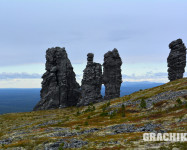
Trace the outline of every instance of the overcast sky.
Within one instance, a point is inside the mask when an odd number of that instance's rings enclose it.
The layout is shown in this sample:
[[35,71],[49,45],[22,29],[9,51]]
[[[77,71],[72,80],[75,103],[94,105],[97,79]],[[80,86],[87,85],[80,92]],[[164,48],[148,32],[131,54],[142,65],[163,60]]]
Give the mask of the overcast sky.
[[40,77],[45,71],[45,52],[47,48],[59,46],[66,48],[69,57],[73,65],[77,75],[77,79],[80,83],[82,76],[82,72],[86,64],[86,54],[92,51],[95,55],[94,62],[103,63],[103,55],[108,51],[117,48],[123,61],[122,72],[124,81],[141,81],[168,82],[167,77],[167,58],[170,51],[168,46],[171,41],[181,38],[187,46],[187,0],[95,0],[20,0],[0,0],[0,88],[14,87],[21,88],[29,88],[40,87],[41,83]]

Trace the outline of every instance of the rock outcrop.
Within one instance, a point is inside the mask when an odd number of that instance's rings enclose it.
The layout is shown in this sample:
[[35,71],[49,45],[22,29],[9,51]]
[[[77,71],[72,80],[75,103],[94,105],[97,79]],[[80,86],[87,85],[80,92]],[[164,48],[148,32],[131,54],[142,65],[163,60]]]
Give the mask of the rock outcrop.
[[169,49],[170,47],[171,51],[167,59],[169,69],[168,67],[168,77],[170,81],[173,81],[174,80],[183,78],[183,73],[185,72],[186,60],[186,48],[182,40],[180,39],[176,39],[178,40],[172,41],[169,45]]
[[102,71],[101,64],[93,62],[93,60],[94,54],[90,53],[87,56],[87,64],[85,70],[84,68],[83,80],[82,78],[81,93],[81,97],[79,102],[77,106],[89,105],[91,103],[99,102],[102,98],[101,94],[102,78]]
[[75,74],[73,70],[73,68],[65,50],[65,48],[55,47],[57,48],[52,48],[47,50],[46,53],[46,71],[43,75],[42,88],[40,93],[41,99],[37,105],[35,106],[34,110],[42,110],[49,109],[62,108],[76,105],[80,96],[80,87],[75,78]]
[[115,98],[120,97],[120,89],[122,81],[122,77],[121,70],[122,61],[120,57],[117,49],[113,49],[113,51],[111,51],[107,52],[104,56],[104,60],[103,67],[104,67],[103,74],[103,82],[105,86],[105,95],[104,99],[106,99],[106,100]]

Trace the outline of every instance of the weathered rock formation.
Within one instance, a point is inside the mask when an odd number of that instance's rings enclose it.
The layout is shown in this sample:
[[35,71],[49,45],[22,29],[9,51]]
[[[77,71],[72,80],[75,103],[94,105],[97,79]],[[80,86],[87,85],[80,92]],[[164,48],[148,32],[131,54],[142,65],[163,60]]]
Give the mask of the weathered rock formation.
[[94,54],[90,53],[87,56],[87,64],[85,70],[84,68],[83,80],[82,78],[81,92],[81,96],[80,101],[77,106],[89,105],[91,103],[99,102],[102,98],[101,94],[102,78],[102,71],[101,64],[93,62],[93,60]]
[[185,72],[186,60],[186,48],[182,40],[180,39],[176,39],[178,40],[172,41],[169,45],[169,49],[170,47],[171,51],[167,59],[169,69],[168,67],[168,77],[170,81],[172,81],[178,79],[183,78],[183,73]]
[[47,50],[46,53],[46,71],[43,75],[42,88],[40,93],[41,99],[37,105],[35,106],[34,110],[41,110],[48,109],[61,108],[65,107],[74,106],[77,104],[80,94],[80,87],[75,78],[75,74],[73,70],[73,68],[65,50],[65,48],[55,47],[57,48],[52,48]]
[[111,51],[107,52],[104,56],[104,60],[103,67],[104,67],[103,74],[103,82],[105,86],[105,95],[104,99],[106,99],[106,100],[115,98],[120,97],[120,89],[122,81],[121,69],[122,61],[120,57],[117,49],[113,49],[113,51]]

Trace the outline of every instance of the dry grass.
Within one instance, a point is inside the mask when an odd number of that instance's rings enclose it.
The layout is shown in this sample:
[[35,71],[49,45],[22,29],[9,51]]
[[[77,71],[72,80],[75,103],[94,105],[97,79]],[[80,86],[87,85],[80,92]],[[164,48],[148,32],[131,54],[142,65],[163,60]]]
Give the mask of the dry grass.
[[[179,132],[185,130],[187,125],[186,122],[176,123],[175,119],[186,117],[187,111],[185,105],[179,105],[174,101],[170,101],[166,100],[154,104],[153,110],[141,110],[137,107],[129,106],[125,108],[125,117],[122,117],[121,113],[121,108],[117,108],[118,110],[116,114],[112,117],[109,115],[103,116],[99,115],[103,112],[103,106],[106,106],[108,102],[107,101],[99,103],[94,105],[96,109],[93,111],[84,112],[89,106],[79,108],[80,113],[81,114],[77,115],[78,108],[73,107],[62,109],[21,113],[15,113],[0,115],[0,140],[9,138],[15,133],[26,132],[30,132],[26,134],[22,134],[22,139],[14,140],[11,144],[5,145],[0,145],[0,149],[6,148],[23,147],[27,149],[33,149],[37,146],[44,143],[51,141],[56,141],[62,137],[54,137],[52,138],[46,137],[46,129],[52,129],[58,127],[63,128],[83,130],[95,127],[98,128],[104,128],[108,126],[113,125],[125,123],[133,123],[136,127],[143,126],[146,122],[162,123],[166,121],[170,124],[170,128],[175,128],[175,130]],[[127,139],[127,143],[114,146],[110,146],[98,147],[97,145],[91,144],[89,145],[89,149],[93,148],[94,149],[102,150],[109,149],[122,149],[131,147],[136,146],[131,142],[142,140],[142,133],[128,133],[112,135],[108,135],[102,130],[97,133],[90,134],[86,135],[79,135],[77,138],[91,142],[115,141],[115,140],[120,141]],[[187,89],[187,78],[177,80],[157,87],[136,92],[130,95],[121,98],[110,100],[110,106],[114,105],[130,100],[136,100],[148,98],[153,96],[159,93],[167,91],[175,91],[183,89]],[[41,125],[36,128],[33,127],[43,123],[50,122],[51,120],[58,121],[51,124],[47,124]],[[176,105],[172,107],[165,108],[165,104],[168,105]],[[186,95],[181,98],[186,99]],[[86,121],[89,125],[84,125]],[[105,112],[111,111],[110,109]],[[160,109],[162,107],[165,109]],[[86,149],[86,145],[84,148]]]

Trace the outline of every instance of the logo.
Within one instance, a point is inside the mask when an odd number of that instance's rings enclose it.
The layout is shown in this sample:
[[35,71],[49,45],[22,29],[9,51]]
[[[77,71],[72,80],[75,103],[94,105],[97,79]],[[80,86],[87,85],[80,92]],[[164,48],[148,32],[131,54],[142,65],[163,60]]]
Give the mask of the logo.
[[183,141],[181,142],[186,141],[187,141],[187,133],[144,133],[143,136],[143,140],[146,141],[175,141],[173,142],[178,141]]

